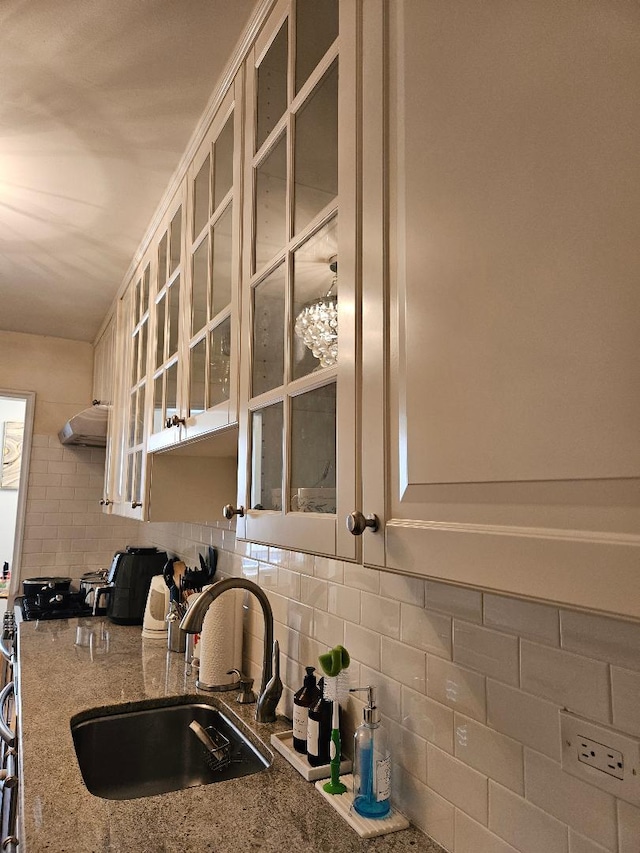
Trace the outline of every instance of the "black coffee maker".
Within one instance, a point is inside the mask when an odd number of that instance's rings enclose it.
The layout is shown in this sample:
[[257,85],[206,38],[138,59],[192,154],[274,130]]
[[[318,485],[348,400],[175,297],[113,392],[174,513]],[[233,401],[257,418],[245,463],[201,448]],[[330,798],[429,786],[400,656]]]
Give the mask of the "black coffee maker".
[[167,553],[152,547],[127,546],[126,550],[115,553],[107,579],[107,586],[101,588],[98,594],[108,594],[107,616],[114,623],[128,625],[142,624],[148,594],[152,577],[161,573],[168,558]]

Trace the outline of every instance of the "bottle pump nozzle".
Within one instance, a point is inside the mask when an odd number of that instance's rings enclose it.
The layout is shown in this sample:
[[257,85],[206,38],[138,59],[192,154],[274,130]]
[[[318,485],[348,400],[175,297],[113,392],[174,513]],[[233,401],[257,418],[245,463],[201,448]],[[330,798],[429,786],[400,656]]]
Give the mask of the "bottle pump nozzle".
[[370,686],[363,687],[351,688],[349,692],[354,692],[367,691],[368,695],[367,700],[367,704],[364,709],[363,713],[364,723],[372,725],[377,725],[380,721],[380,713],[375,703],[376,699],[375,692],[377,687],[369,685]]

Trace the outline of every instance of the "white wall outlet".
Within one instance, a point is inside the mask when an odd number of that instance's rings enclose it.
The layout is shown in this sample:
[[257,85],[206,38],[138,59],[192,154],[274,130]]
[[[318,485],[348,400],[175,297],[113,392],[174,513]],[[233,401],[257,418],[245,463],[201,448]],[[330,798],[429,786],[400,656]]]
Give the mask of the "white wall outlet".
[[583,719],[565,711],[561,711],[562,763],[563,770],[626,801],[640,806],[640,742],[632,737]]

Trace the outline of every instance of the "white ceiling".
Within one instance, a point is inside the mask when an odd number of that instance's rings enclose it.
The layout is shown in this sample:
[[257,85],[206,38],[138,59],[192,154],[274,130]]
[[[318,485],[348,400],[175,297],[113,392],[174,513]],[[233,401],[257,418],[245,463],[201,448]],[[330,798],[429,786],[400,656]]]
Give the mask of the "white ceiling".
[[256,0],[2,0],[0,7],[0,229],[0,330],[34,333],[92,342],[195,128],[256,5]]

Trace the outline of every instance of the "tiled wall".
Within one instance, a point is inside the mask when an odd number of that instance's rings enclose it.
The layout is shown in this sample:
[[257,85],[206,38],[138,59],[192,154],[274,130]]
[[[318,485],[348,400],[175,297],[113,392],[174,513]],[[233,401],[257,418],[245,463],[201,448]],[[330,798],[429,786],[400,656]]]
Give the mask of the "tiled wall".
[[86,572],[109,567],[114,553],[129,544],[145,544],[141,540],[145,532],[144,526],[128,520],[103,514],[99,503],[104,482],[105,450],[99,448],[63,447],[55,435],[34,435],[31,454],[23,544],[21,578],[57,575],[76,579]]
[[[393,741],[395,802],[413,821],[448,850],[463,853],[640,853],[640,810],[560,770],[559,710],[565,707],[587,718],[640,737],[640,625],[422,580],[388,574],[339,561],[237,542],[232,531],[197,525],[149,525],[150,540],[197,566],[197,553],[210,543],[219,548],[221,573],[247,576],[268,590],[283,656],[282,673],[287,689],[281,707],[290,715],[292,691],[301,685],[304,665],[316,663],[319,653],[342,642],[352,655],[351,682],[379,685],[379,704]],[[246,667],[257,679],[262,653],[261,617],[255,605],[247,612]],[[350,697],[349,729],[359,722],[361,703]]]

